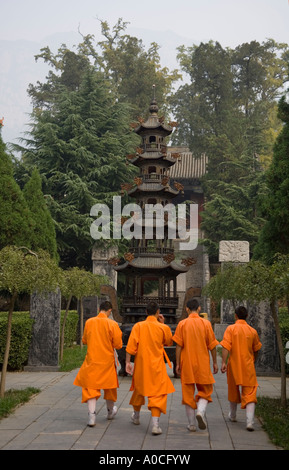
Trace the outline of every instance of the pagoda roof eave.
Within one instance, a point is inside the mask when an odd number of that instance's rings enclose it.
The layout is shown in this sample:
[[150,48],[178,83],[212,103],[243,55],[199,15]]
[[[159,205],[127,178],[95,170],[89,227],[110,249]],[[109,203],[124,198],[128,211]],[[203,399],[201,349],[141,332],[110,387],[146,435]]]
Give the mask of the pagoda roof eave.
[[177,196],[179,194],[179,190],[174,190],[173,188],[169,187],[152,188],[148,187],[150,185],[148,184],[147,183],[145,188],[141,187],[145,185],[141,185],[128,191],[128,195],[132,196],[137,193],[158,193],[158,195],[162,192],[166,194],[166,195],[170,195],[173,197]]
[[146,162],[150,160],[152,161],[161,160],[165,162],[171,166],[175,164],[176,164],[176,159],[173,158],[169,156],[165,156],[159,153],[157,154],[152,152],[148,153],[147,151],[147,153],[140,155],[138,155],[134,158],[130,158],[129,161],[132,164],[136,166],[140,163]]
[[163,131],[168,135],[172,134],[173,128],[163,123],[159,122],[157,115],[156,118],[152,117],[150,117],[147,121],[140,124],[139,126],[134,129],[135,133],[140,134],[144,131],[149,130],[155,129],[156,130],[161,130]]
[[131,261],[127,261],[119,266],[114,266],[114,269],[119,272],[127,271],[131,271],[133,273],[138,271],[144,273],[155,271],[156,272],[165,271],[166,273],[171,272],[171,274],[176,275],[187,272],[189,268],[186,266],[182,266],[173,261],[169,263],[161,265],[151,265],[143,266],[141,263],[137,265],[136,260],[140,259],[137,258]]

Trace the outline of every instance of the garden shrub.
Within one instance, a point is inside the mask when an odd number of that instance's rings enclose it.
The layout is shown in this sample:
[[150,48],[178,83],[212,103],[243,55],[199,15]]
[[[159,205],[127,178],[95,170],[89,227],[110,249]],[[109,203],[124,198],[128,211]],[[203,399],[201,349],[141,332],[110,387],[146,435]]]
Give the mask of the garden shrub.
[[[30,317],[29,312],[14,312],[12,318],[12,328],[10,350],[8,364],[8,370],[20,370],[27,364],[32,334],[33,321]],[[77,311],[70,311],[67,318],[65,328],[64,343],[65,347],[70,347],[77,341],[77,334],[78,316]],[[3,361],[6,343],[7,327],[7,322],[8,312],[0,312],[0,369]],[[61,311],[61,317],[60,334],[64,315],[64,311]]]

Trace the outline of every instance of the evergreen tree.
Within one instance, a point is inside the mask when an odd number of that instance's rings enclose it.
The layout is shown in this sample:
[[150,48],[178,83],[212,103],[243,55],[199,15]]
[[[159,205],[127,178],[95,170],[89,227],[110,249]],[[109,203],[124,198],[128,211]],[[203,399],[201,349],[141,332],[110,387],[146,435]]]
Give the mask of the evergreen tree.
[[234,50],[222,48],[219,43],[210,42],[189,48],[179,48],[179,58],[182,68],[190,76],[190,83],[178,90],[172,100],[172,104],[176,119],[180,125],[173,138],[175,144],[188,145],[196,157],[205,152],[208,157],[207,172],[202,181],[206,202],[202,216],[202,227],[206,237],[204,241],[212,258],[217,259],[219,242],[223,239],[248,240],[253,251],[263,222],[263,216],[256,211],[260,195],[265,192],[263,173],[272,156],[274,140],[281,123],[276,121],[277,98],[288,76],[287,71],[286,52],[288,46],[269,40],[261,44],[255,41],[241,45]]
[[266,221],[261,231],[259,240],[254,252],[254,258],[261,259],[270,264],[274,261],[274,257],[277,253],[285,255],[289,254],[289,156],[289,105],[286,101],[285,97],[282,97],[279,103],[278,110],[278,116],[284,123],[282,130],[276,140],[272,162],[266,174],[267,192],[265,197],[263,198],[261,207],[262,213]]
[[[71,90],[58,81],[62,78],[50,76],[49,95],[44,95],[44,87],[36,95],[33,91],[35,105],[32,116],[33,121],[28,139],[24,139],[25,147],[21,147],[23,164],[27,167],[37,167],[43,181],[43,191],[48,197],[49,208],[56,226],[57,245],[62,267],[77,266],[91,268],[91,251],[94,241],[89,233],[93,220],[90,216],[91,207],[98,202],[112,204],[112,196],[120,193],[121,184],[133,181],[134,170],[126,164],[126,155],[132,152],[136,145],[135,136],[131,133],[129,111],[126,105],[119,102],[101,73],[96,71],[91,65],[85,71],[77,89]],[[41,100],[46,99],[46,104],[42,103],[42,108],[37,107],[41,95]]]
[[21,190],[13,176],[13,170],[12,159],[6,152],[5,146],[0,133],[0,228],[0,249],[1,249],[8,245],[24,245],[29,248],[31,247],[31,239],[32,219],[30,210]]
[[57,248],[55,226],[42,191],[42,184],[40,175],[37,169],[34,169],[30,179],[26,184],[23,190],[23,193],[29,208],[32,214],[33,224],[30,237],[31,239],[31,249],[36,250],[42,249],[48,252],[52,258],[57,259]]

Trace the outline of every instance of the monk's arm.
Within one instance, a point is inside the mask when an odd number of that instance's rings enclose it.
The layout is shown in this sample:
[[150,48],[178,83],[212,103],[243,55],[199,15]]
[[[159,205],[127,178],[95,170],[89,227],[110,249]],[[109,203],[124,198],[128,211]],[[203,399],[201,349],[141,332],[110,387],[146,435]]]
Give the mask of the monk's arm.
[[216,347],[211,350],[211,354],[213,362],[213,372],[216,373],[218,372],[217,355]]
[[182,347],[177,344],[176,345],[176,373],[179,374],[180,374],[181,371],[180,366],[180,361],[181,351]]
[[222,352],[222,362],[221,371],[222,373],[226,372],[227,368],[227,361],[229,353],[229,352],[223,345]]
[[130,375],[134,374],[133,373],[133,367],[131,363],[131,356],[130,354],[126,352],[126,368],[125,366],[126,372]]

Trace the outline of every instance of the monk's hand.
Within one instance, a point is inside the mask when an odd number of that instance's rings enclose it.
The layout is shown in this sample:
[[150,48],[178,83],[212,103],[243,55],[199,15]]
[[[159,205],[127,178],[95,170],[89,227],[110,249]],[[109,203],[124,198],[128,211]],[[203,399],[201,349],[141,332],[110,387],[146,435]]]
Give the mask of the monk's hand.
[[213,372],[214,374],[218,373],[219,368],[217,363],[215,363],[217,362],[213,363]]
[[133,374],[133,364],[130,362],[126,362],[126,372],[130,375],[132,376]]
[[181,370],[180,365],[176,365],[175,370],[176,374],[180,376],[181,374]]
[[223,362],[221,368],[221,372],[224,373],[227,371],[227,367],[226,363]]
[[163,315],[161,314],[159,314],[158,319],[159,322],[164,324],[165,320]]

